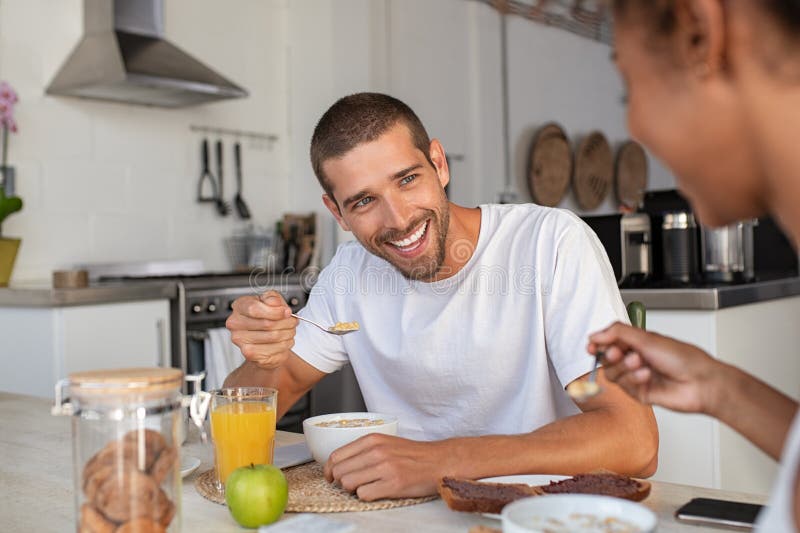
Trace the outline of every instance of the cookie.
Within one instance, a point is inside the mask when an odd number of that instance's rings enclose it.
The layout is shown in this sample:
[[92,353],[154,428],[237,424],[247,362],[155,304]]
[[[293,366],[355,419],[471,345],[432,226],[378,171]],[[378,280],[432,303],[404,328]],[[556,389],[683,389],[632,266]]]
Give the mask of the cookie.
[[166,529],[159,523],[151,519],[143,517],[139,517],[122,524],[116,531],[116,533],[166,533]]
[[109,477],[100,484],[93,501],[97,508],[107,517],[116,522],[125,522],[138,517],[150,517],[154,513],[160,488],[151,477],[134,468],[126,468],[124,469],[115,469]]
[[97,468],[96,468],[86,480],[83,488],[88,501],[93,502],[95,501],[101,485],[111,476],[114,471],[114,465],[101,465]]
[[162,525],[166,528],[170,524],[174,517],[176,511],[176,507],[163,490],[159,490],[154,511],[152,516]]
[[152,459],[158,456],[167,445],[166,441],[161,433],[150,429],[140,429],[130,431],[123,436],[122,442],[126,444],[132,444],[138,446],[144,446],[148,452],[148,455],[152,454]]
[[150,471],[150,475],[153,477],[157,484],[161,484],[171,471],[174,464],[177,458],[178,453],[175,447],[167,446],[169,447],[164,448],[154,463]]
[[80,515],[79,533],[114,533],[117,526],[114,522],[110,521],[92,506],[86,503],[81,506]]
[[165,447],[165,442],[161,435],[151,430],[145,430],[138,439],[139,432],[133,431],[125,435],[122,440],[110,442],[90,459],[85,466],[83,472],[83,485],[85,490],[86,484],[96,471],[106,465],[131,465],[142,471],[149,471]]

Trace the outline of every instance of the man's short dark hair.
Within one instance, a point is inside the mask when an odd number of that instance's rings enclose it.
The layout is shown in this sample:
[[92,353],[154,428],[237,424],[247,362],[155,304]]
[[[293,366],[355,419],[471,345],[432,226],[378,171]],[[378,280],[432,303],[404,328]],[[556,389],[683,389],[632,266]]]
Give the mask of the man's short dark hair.
[[360,144],[373,141],[399,123],[405,124],[410,132],[414,146],[423,152],[426,158],[430,162],[429,151],[430,139],[421,121],[409,106],[397,99],[385,94],[364,92],[353,94],[340,99],[327,110],[316,126],[311,140],[310,155],[313,169],[323,189],[335,201],[331,186],[322,169],[324,161],[341,157]]

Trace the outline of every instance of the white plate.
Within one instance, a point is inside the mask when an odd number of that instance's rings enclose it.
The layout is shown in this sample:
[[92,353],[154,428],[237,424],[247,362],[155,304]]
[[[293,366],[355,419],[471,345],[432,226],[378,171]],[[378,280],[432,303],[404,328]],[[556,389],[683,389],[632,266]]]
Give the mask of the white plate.
[[608,520],[619,520],[618,526],[631,526],[643,533],[652,533],[657,527],[657,517],[653,512],[640,504],[615,497],[583,494],[549,494],[517,500],[504,507],[502,514],[503,531],[507,533],[524,533],[539,532],[545,530],[578,532],[583,531],[599,531],[599,525]]
[[273,464],[281,469],[309,462],[313,460],[311,453],[305,442],[301,442],[290,445],[277,447],[274,452]]
[[181,455],[181,463],[180,467],[181,471],[181,476],[185,477],[189,475],[193,472],[199,467],[201,463],[200,459],[193,456],[185,455]]
[[[485,482],[511,484],[526,484],[532,486],[546,485],[553,481],[560,481],[566,479],[572,476],[556,475],[513,475],[509,476],[500,476],[481,479],[478,481]],[[486,513],[482,513],[485,517],[501,520],[501,514]]]

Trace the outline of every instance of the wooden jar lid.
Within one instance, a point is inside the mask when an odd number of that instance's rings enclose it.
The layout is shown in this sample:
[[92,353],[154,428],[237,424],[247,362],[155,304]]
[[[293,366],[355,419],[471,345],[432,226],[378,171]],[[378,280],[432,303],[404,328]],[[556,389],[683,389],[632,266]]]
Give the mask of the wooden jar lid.
[[602,202],[611,188],[614,170],[612,149],[606,137],[598,130],[587,135],[579,144],[576,153],[574,180],[574,187],[577,203],[583,210],[591,210],[597,208]]
[[638,208],[643,200],[648,181],[648,161],[645,151],[639,143],[631,140],[624,143],[618,150],[616,161],[615,183],[617,200],[624,206],[631,208]]
[[567,191],[572,170],[572,159],[570,145],[565,133],[561,127],[554,123],[549,123],[539,129],[531,146],[529,155],[528,176],[528,184],[531,195],[535,202],[541,205],[552,207],[558,205]]
[[108,369],[77,372],[69,374],[70,392],[80,397],[100,395],[116,395],[125,396],[131,394],[166,392],[180,389],[182,382],[183,373],[180,369],[157,367],[145,367],[141,368]]

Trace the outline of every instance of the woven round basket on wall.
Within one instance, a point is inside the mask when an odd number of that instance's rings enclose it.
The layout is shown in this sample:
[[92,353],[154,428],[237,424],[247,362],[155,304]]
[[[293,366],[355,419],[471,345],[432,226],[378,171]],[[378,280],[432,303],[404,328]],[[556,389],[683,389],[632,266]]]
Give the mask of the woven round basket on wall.
[[617,153],[615,175],[615,184],[617,200],[622,206],[633,209],[638,208],[643,200],[648,181],[648,162],[646,152],[640,144],[634,141],[626,141],[619,149]]
[[[368,502],[360,500],[357,496],[333,485],[324,479],[322,466],[315,462],[311,462],[283,470],[290,490],[285,512],[290,513],[310,512],[315,513],[325,513],[381,510],[414,505],[434,500],[438,496],[431,496],[419,498],[387,499]],[[225,504],[224,493],[217,489],[215,471],[211,469],[198,475],[195,481],[196,490],[205,498],[216,503]]]
[[578,145],[575,158],[575,169],[573,179],[573,185],[577,202],[580,207],[585,210],[592,210],[598,207],[609,193],[612,185],[614,168],[612,150],[606,137],[600,131],[595,131],[586,136]]
[[558,205],[568,190],[572,169],[572,157],[570,145],[565,133],[561,127],[554,123],[549,123],[539,129],[531,146],[529,154],[527,182],[532,197],[535,202],[541,205],[553,207]]

